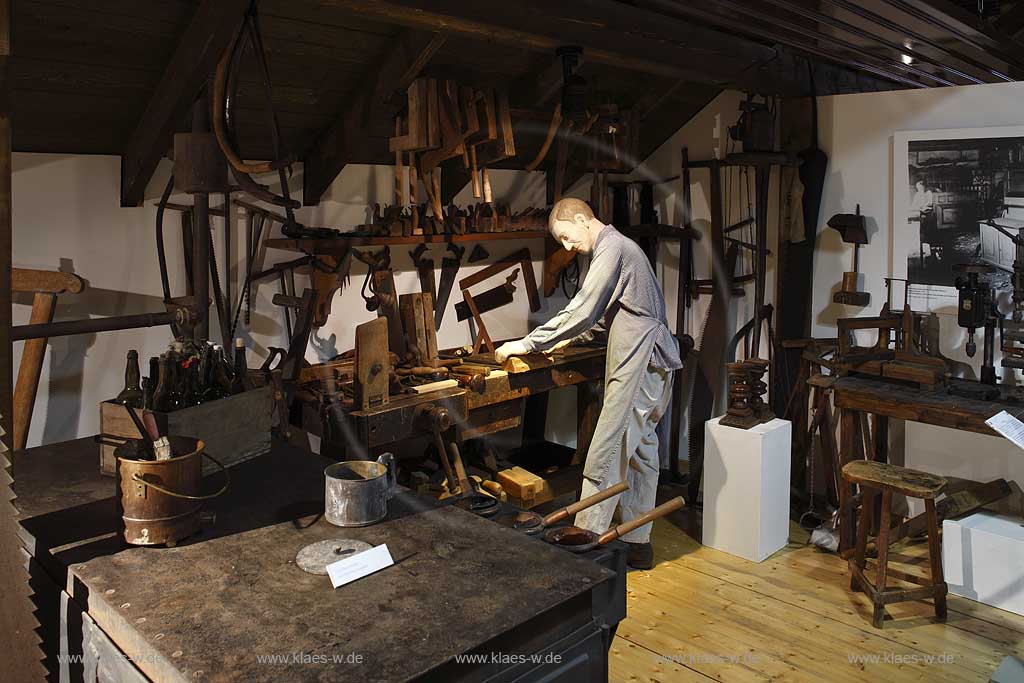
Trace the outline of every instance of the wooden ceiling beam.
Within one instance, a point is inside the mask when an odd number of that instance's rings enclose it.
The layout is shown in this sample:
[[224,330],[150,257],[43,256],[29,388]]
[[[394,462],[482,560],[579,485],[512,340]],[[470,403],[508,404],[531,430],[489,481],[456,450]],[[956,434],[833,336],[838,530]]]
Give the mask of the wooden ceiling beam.
[[[707,79],[707,74],[675,58],[668,62],[648,57],[649,52],[629,48],[641,37],[629,34],[629,26],[637,24],[635,16],[626,24],[612,21],[623,14],[632,15],[634,8],[609,0],[575,0],[571,3],[554,3],[530,0],[498,6],[490,3],[476,3],[450,0],[322,0],[322,4],[335,7],[363,16],[425,30],[442,30],[481,41],[513,46],[554,55],[555,48],[567,44],[582,44],[588,61],[672,78]],[[723,49],[720,39],[718,49],[705,35],[697,48],[697,33],[715,33],[685,25],[685,29],[669,41],[691,59],[706,58],[708,49],[734,60],[738,54]],[[757,46],[751,48],[747,64],[770,58],[772,51],[768,47]],[[621,46],[621,50],[608,50],[607,45]],[[657,49],[653,41],[646,47]]]
[[886,4],[936,28],[972,47],[1003,61],[1013,67],[1024,70],[1024,60],[1021,56],[1022,43],[1016,40],[999,29],[997,24],[979,21],[976,16],[957,5],[947,0],[883,0]]
[[195,98],[205,85],[250,5],[250,0],[202,0],[174,53],[122,153],[121,178],[121,206],[139,206],[144,198],[145,188],[161,158],[169,147],[175,128],[184,118]]
[[1019,2],[1011,7],[996,19],[994,23],[997,29],[1009,36],[1016,38],[1019,33],[1024,29],[1024,2]]
[[[383,21],[426,30],[443,30],[478,41],[506,45],[551,55],[558,46],[573,44],[582,45],[587,62],[691,82],[785,96],[809,94],[807,79],[794,81],[792,71],[785,64],[776,66],[779,50],[738,35],[613,0],[576,0],[556,3],[543,0],[522,0],[501,5],[450,0],[319,0],[324,5]],[[884,79],[857,74],[851,79],[852,69],[820,61],[817,69],[836,73],[822,81],[856,82],[856,90],[892,89],[894,84]]]
[[418,31],[405,31],[395,41],[395,45],[378,60],[357,86],[345,109],[328,128],[318,135],[304,160],[303,201],[305,205],[316,205],[326,190],[348,162],[354,150],[364,144],[366,133],[374,119],[393,116],[401,106],[394,96],[404,92],[446,40],[447,34],[443,32],[425,33]]

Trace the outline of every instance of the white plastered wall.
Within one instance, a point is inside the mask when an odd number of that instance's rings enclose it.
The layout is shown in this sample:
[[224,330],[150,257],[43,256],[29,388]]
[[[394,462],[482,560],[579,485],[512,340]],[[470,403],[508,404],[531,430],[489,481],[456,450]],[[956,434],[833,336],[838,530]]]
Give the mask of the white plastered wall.
[[[862,248],[860,257],[861,289],[871,293],[871,305],[865,309],[834,304],[830,301],[843,271],[850,269],[850,246],[843,244],[834,229],[821,230],[814,268],[813,335],[833,336],[837,317],[874,315],[886,297],[884,278],[892,274],[892,136],[895,131],[1019,125],[1021,121],[1020,101],[1024,94],[1024,83],[1002,84],[834,96],[820,99],[821,145],[830,158],[821,211],[822,222],[835,213],[852,212],[858,202],[868,219],[870,243]],[[899,444],[900,429],[896,428],[895,458],[899,457],[899,445],[903,445],[905,465],[937,473],[985,481],[999,477],[1020,481],[1024,475],[1024,453],[1002,438],[907,422],[903,442]],[[968,360],[963,351],[965,332],[957,326],[955,316],[940,315],[942,351],[955,360],[970,361],[977,370],[979,358]]]

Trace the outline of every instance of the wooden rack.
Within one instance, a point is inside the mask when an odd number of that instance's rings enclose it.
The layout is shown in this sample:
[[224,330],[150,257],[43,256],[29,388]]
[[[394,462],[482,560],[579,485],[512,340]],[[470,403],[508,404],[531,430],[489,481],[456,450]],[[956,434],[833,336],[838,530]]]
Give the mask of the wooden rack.
[[291,239],[287,238],[266,239],[266,247],[271,248],[317,254],[328,254],[345,250],[352,246],[404,245],[474,242],[502,240],[544,239],[548,233],[544,231],[507,231],[505,232],[454,234],[417,235],[409,236],[395,235],[373,236],[364,236],[354,235],[350,237]]

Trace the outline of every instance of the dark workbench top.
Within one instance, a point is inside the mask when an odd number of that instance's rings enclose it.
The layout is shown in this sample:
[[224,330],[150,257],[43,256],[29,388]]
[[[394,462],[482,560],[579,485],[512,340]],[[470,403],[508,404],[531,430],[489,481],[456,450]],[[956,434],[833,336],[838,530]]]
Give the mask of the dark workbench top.
[[[277,445],[267,454],[232,468],[230,492],[206,507],[216,513],[216,524],[173,548],[126,547],[117,536],[113,478],[99,476],[97,448],[89,439],[20,452],[15,457],[16,501],[29,550],[145,674],[160,681],[406,681],[589,592],[613,574],[588,561],[453,507],[440,507],[433,501],[403,491],[393,500],[387,521],[359,529],[341,529],[323,521],[323,468],[328,460],[285,445]],[[387,543],[396,564],[335,591],[327,577],[307,574],[294,564],[295,554],[306,544],[332,538],[353,538],[376,544]],[[288,664],[261,663],[258,657],[286,656]],[[343,663],[315,663],[316,657],[341,658]],[[214,474],[205,485],[211,491],[218,485]],[[362,656],[361,663],[343,661],[350,655]]]
[[[986,420],[1004,410],[1019,419],[1024,419],[1024,402],[1019,401],[983,400],[948,393],[944,388],[934,391],[924,391],[916,386],[862,376],[849,376],[838,379],[834,386],[837,407],[878,414],[890,417],[996,436],[1000,436],[985,424]],[[974,385],[978,383],[953,379],[953,384]]]

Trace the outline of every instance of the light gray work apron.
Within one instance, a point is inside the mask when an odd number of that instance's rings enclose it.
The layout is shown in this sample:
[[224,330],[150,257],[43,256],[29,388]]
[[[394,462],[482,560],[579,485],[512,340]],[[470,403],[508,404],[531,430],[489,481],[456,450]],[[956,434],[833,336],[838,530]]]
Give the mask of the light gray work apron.
[[607,313],[605,319],[609,326],[605,373],[605,389],[603,403],[586,459],[583,473],[585,477],[596,483],[603,481],[613,463],[621,457],[631,458],[633,453],[622,453],[625,445],[623,437],[633,408],[637,401],[643,377],[648,370],[654,347],[660,335],[669,331],[659,319],[634,314],[615,305]]

